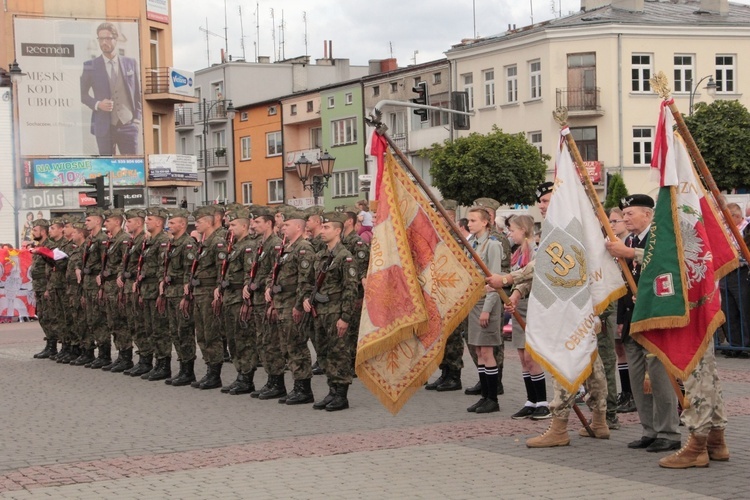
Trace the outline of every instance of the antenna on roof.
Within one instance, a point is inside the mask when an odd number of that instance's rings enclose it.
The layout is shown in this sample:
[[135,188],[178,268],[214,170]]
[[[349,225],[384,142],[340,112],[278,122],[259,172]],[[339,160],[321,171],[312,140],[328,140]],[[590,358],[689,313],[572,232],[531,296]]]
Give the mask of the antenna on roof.
[[242,55],[243,61],[246,61],[245,41],[244,28],[242,16],[242,11],[241,4],[239,7],[238,5],[241,34],[241,45]]
[[276,39],[276,31],[275,18],[274,9],[272,8],[271,7],[270,11],[272,22],[272,35],[273,49],[273,53],[275,60],[277,60],[276,56],[277,52]]
[[393,46],[392,41],[389,41],[390,58],[392,59],[393,57]]
[[279,55],[278,59],[281,60],[287,59],[285,57],[285,28],[284,11],[282,8],[281,15],[281,22],[279,26]]
[[256,40],[254,44],[255,46],[255,62],[258,63],[259,47],[260,36],[259,13],[259,2],[256,2],[256,9],[255,13],[256,25]]
[[304,33],[305,57],[306,56],[308,55],[308,28],[306,11],[303,11]]

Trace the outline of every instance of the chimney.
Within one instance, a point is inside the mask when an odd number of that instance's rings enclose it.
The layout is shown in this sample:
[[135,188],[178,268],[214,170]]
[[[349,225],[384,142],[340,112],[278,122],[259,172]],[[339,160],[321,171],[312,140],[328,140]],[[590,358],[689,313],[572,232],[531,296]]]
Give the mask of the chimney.
[[644,12],[644,0],[612,0],[612,6],[613,8],[630,12]]
[[270,64],[270,56],[258,56],[258,63],[266,64]]
[[324,50],[324,54],[323,59],[328,59],[328,41],[326,40],[323,41]]
[[334,59],[333,54],[332,43],[333,42],[329,40],[328,43],[328,56],[330,59]]
[[729,5],[728,0],[701,0],[700,5],[700,10],[703,11],[724,16],[728,15],[729,11]]
[[581,0],[581,11],[585,11],[584,12],[610,5],[612,2],[612,0]]
[[398,69],[397,60],[396,58],[389,58],[380,61],[380,71],[381,73],[394,71]]

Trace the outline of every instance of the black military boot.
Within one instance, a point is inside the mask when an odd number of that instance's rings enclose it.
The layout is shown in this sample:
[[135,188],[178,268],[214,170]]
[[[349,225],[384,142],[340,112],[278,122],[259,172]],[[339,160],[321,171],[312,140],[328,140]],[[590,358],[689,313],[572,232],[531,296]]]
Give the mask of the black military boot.
[[324,399],[320,401],[313,404],[313,408],[317,410],[325,409],[328,404],[331,403],[336,395],[336,385],[329,382],[329,392]]
[[118,364],[122,362],[122,358],[123,352],[122,350],[118,350],[118,354],[117,358],[106,365],[100,368],[104,371],[111,371],[112,368]]
[[290,405],[308,404],[314,402],[314,396],[311,387],[311,379],[302,379],[304,380],[295,381],[295,387],[291,394],[287,396],[285,404]]
[[448,368],[444,367],[441,367],[441,375],[434,382],[426,384],[425,387],[426,390],[436,390],[438,386],[442,384],[445,381],[448,374]]
[[260,393],[262,392],[266,392],[271,389],[270,388],[272,384],[273,380],[273,376],[269,375],[266,384],[259,389],[255,390],[250,393],[251,398],[259,398]]
[[219,388],[222,386],[221,375],[223,363],[213,365],[209,365],[208,379],[205,382],[200,384],[199,388],[202,390]]
[[230,390],[229,394],[234,395],[238,395],[251,393],[255,391],[255,387],[253,382],[255,370],[251,370],[251,371],[241,374],[241,379],[238,379],[237,385]]
[[230,393],[231,390],[235,388],[242,378],[242,373],[238,371],[236,379],[230,384],[222,387],[220,392],[226,394]]
[[136,377],[141,376],[150,372],[153,368],[152,360],[153,360],[152,355],[145,355],[141,354],[139,357],[139,363],[133,369],[129,370],[129,375],[132,377]]
[[150,371],[141,375],[140,378],[144,380],[148,380],[153,374],[157,372],[162,368],[163,360],[161,359],[156,359],[156,363],[155,363]]
[[[200,388],[200,385],[204,383],[208,380],[210,373],[210,369],[211,365],[206,364],[206,372],[204,376],[199,380],[193,380],[190,384],[192,388]],[[173,384],[174,386],[174,382],[173,380]]]
[[120,361],[113,366],[110,370],[111,373],[120,373],[133,368],[133,347],[120,351]]
[[319,364],[317,360],[312,366],[312,371],[313,375],[323,375],[325,372]]
[[182,386],[189,385],[195,381],[194,366],[194,360],[186,361],[182,363],[184,369],[182,374],[172,379],[171,384],[173,386]]
[[44,349],[38,353],[33,355],[33,359],[47,359],[52,355],[57,353],[57,344],[56,340],[47,339],[46,344]]
[[78,348],[79,347],[75,345],[69,344],[66,352],[59,354],[56,358],[56,362],[65,364],[70,363],[71,360],[76,358],[79,354]]
[[436,390],[439,392],[456,391],[462,388],[461,380],[460,376],[461,372],[460,370],[454,370],[449,368],[447,371],[447,375],[445,380],[441,384],[437,386]]
[[148,377],[148,381],[153,381],[164,380],[171,377],[171,356],[167,356],[166,358],[159,360],[159,368]]
[[258,398],[262,400],[275,399],[288,395],[285,387],[284,374],[281,375],[273,376],[273,383],[267,391],[261,391]]
[[73,361],[72,360],[71,365],[78,366],[84,366],[91,363],[95,360],[95,354],[94,356],[95,348],[90,346],[89,348],[85,348],[81,350],[81,355]]
[[223,353],[223,362],[227,363],[232,361],[231,360],[231,356],[228,349],[228,341],[226,337],[222,337]]
[[184,374],[185,366],[183,361],[179,359],[179,365],[180,367],[178,373],[174,377],[170,376],[164,381],[166,385],[171,385],[173,380],[183,375]]
[[341,385],[337,385],[336,394],[332,401],[325,407],[326,411],[337,411],[347,409],[349,408],[349,403],[347,397],[349,385],[347,384],[343,384]]
[[291,397],[295,397],[297,391],[299,387],[299,382],[295,380],[293,386],[292,390],[287,392],[287,394],[278,398],[277,402],[280,404],[285,404],[287,399]]
[[111,355],[111,344],[107,343],[99,347],[99,355],[97,359],[92,363],[91,368],[94,369],[100,369],[105,366],[112,362]]
[[62,346],[60,350],[56,353],[51,355],[48,359],[55,361],[60,357],[64,357],[69,352],[70,346],[67,342],[62,342]]

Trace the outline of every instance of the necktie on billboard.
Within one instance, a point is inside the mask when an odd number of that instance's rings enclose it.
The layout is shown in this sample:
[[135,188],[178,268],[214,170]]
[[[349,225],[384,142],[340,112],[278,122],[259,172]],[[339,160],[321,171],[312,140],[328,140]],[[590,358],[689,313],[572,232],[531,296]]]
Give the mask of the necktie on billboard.
[[356,361],[356,371],[361,382],[395,415],[416,390],[420,389],[442,360],[446,340],[484,293],[484,280],[450,233],[445,224],[413,182],[397,164],[389,151],[383,165],[376,220],[373,230],[370,258],[361,319]]
[[716,281],[738,266],[737,254],[729,239],[727,228],[712,199],[708,197],[696,172],[682,138],[673,131],[674,118],[666,109],[670,102],[663,102],[658,122],[652,166],[659,175],[660,187],[653,220],[645,250],[637,299],[635,304],[630,331],[633,338],[658,357],[670,373],[679,378],[686,378],[701,359],[714,332],[724,321]]
[[570,392],[576,392],[584,380],[590,375],[597,352],[597,334],[601,329],[601,322],[598,316],[610,302],[627,293],[619,267],[606,250],[600,223],[585,192],[563,136],[570,132],[567,127],[561,131],[561,144],[557,157],[555,187],[542,228],[542,238],[536,254],[534,272],[527,313],[526,346],[533,358],[553,374],[557,381]]

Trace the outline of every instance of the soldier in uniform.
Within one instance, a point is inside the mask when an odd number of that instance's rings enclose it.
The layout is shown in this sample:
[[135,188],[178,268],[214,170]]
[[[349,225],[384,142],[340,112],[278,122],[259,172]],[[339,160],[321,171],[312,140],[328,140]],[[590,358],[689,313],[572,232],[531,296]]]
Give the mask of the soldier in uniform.
[[63,255],[56,259],[47,259],[48,269],[48,282],[45,297],[47,301],[47,312],[50,318],[55,318],[51,325],[54,331],[55,337],[62,342],[62,350],[55,354],[51,354],[48,359],[55,361],[59,355],[67,353],[70,348],[66,338],[67,330],[65,298],[65,274],[68,263],[68,256],[70,242],[64,237],[64,222],[62,218],[53,218],[50,222],[48,237],[49,248],[61,251]]
[[99,359],[107,363],[111,362],[111,348],[110,337],[103,308],[99,303],[96,278],[101,271],[102,258],[107,238],[106,234],[102,231],[103,211],[100,207],[88,208],[86,213],[85,224],[89,234],[84,244],[82,262],[82,281],[85,298],[85,304],[84,311],[86,319],[84,341],[85,349],[81,356],[72,363],[73,365],[90,367],[95,360],[94,355],[94,346],[99,347]]
[[191,383],[191,387],[202,389],[213,389],[222,387],[221,372],[223,361],[223,350],[221,333],[219,329],[220,323],[212,308],[213,292],[216,287],[220,264],[226,253],[225,231],[221,227],[221,218],[214,217],[217,212],[214,206],[205,206],[197,209],[193,214],[196,222],[196,229],[201,236],[202,242],[194,257],[198,262],[194,276],[190,276],[189,271],[187,276],[192,279],[192,283],[185,283],[184,294],[190,293],[189,284],[193,287],[195,328],[196,340],[207,367],[206,375],[201,379]]
[[69,339],[70,347],[69,353],[64,356],[58,356],[57,362],[68,364],[81,355],[81,344],[83,340],[82,331],[78,325],[86,322],[81,302],[83,296],[82,287],[77,278],[81,271],[82,247],[88,235],[84,223],[76,218],[69,217],[64,228],[71,243],[65,276],[67,300],[65,309],[66,313],[67,335]]
[[255,335],[245,322],[240,321],[240,312],[243,302],[242,291],[247,270],[252,264],[255,241],[250,235],[251,213],[249,208],[241,207],[227,211],[225,217],[229,230],[234,239],[231,252],[227,252],[222,265],[226,268],[225,274],[214,292],[214,300],[222,300],[221,317],[231,351],[232,362],[237,372],[237,379],[227,386],[222,387],[221,392],[236,395],[249,393],[255,390],[253,381],[258,359]]
[[[309,237],[308,239],[312,246],[315,254],[325,249],[326,245],[321,238],[320,234],[322,225],[321,221],[322,207],[316,206],[312,206],[305,210],[306,215],[305,232]],[[308,335],[314,346],[317,354],[317,346],[315,346],[315,340],[311,328],[313,323],[309,322],[310,323],[302,326],[308,329]],[[315,375],[323,375],[324,371],[316,360],[312,367],[312,373]]]
[[359,212],[357,207],[349,206],[344,209],[344,212],[348,217],[344,223],[344,228],[341,241],[351,254],[358,269],[358,293],[352,320],[347,338],[352,352],[352,369],[354,369],[362,307],[364,298],[364,289],[369,265],[370,249],[369,245],[362,240],[355,229]]
[[300,325],[304,310],[303,298],[310,293],[311,277],[313,270],[314,251],[311,244],[304,238],[305,224],[305,214],[298,211],[287,212],[283,230],[286,240],[284,248],[276,264],[278,270],[267,278],[265,296],[266,300],[278,313],[278,330],[281,337],[280,345],[294,380],[293,390],[285,397],[280,398],[278,402],[293,405],[312,403],[315,399],[311,388],[312,368],[311,354],[307,343],[308,337],[306,332]]
[[251,392],[251,397],[256,397],[260,399],[276,399],[287,395],[284,379],[284,371],[285,361],[281,351],[276,313],[272,307],[268,307],[265,300],[265,284],[272,271],[274,260],[282,248],[282,241],[274,232],[275,215],[267,210],[259,209],[253,220],[253,229],[258,236],[257,247],[255,258],[257,263],[255,275],[251,281],[248,275],[243,292],[243,298],[252,301],[252,320],[256,331],[258,352],[264,368],[268,375],[267,383],[259,390]]
[[165,379],[166,385],[185,386],[195,381],[194,364],[196,357],[195,326],[192,305],[185,315],[179,308],[183,294],[186,275],[189,271],[189,266],[195,257],[194,253],[197,249],[197,242],[187,233],[188,211],[184,209],[173,209],[170,214],[168,222],[169,232],[171,239],[170,252],[165,277],[160,285],[162,293],[166,299],[166,312],[169,323],[170,336],[179,360],[180,368],[177,376]]
[[[129,246],[130,237],[123,229],[124,214],[121,208],[105,212],[104,226],[110,237],[107,248],[108,256],[106,266],[102,271],[101,276],[97,277],[103,290],[107,316],[107,325],[114,339],[115,346],[118,350],[118,358],[113,362],[100,367],[105,371],[111,371],[115,366],[125,364],[125,368],[130,368],[132,364],[132,340],[123,311],[116,300],[119,289],[116,281],[122,271],[123,260]],[[92,364],[92,369],[97,367],[97,363]]]
[[31,268],[32,288],[35,294],[36,310],[36,315],[45,335],[46,344],[44,349],[32,357],[36,359],[45,359],[57,354],[57,332],[55,328],[52,313],[48,309],[50,305],[50,295],[48,291],[48,277],[52,268],[47,258],[37,252],[37,248],[54,248],[54,243],[50,241],[49,236],[50,222],[45,219],[37,219],[32,222],[32,235],[35,245],[30,249],[33,255]]
[[160,311],[156,304],[159,294],[160,284],[165,274],[166,257],[171,250],[169,236],[163,231],[168,214],[165,208],[158,207],[149,207],[145,221],[146,231],[146,243],[143,253],[142,267],[138,278],[140,285],[140,297],[142,301],[145,320],[146,333],[154,352],[156,363],[151,371],[142,375],[142,379],[153,381],[163,380],[171,377],[171,353],[172,347],[169,329],[169,321],[166,316],[166,311]]
[[327,396],[313,405],[313,409],[325,409],[330,412],[349,408],[347,393],[353,377],[352,371],[351,350],[346,338],[353,318],[357,292],[359,272],[351,254],[340,241],[344,223],[347,216],[341,213],[332,212],[323,214],[321,218],[322,222],[321,238],[326,244],[326,248],[317,253],[314,266],[313,289],[303,302],[305,312],[314,316],[314,333],[316,340],[315,345],[320,365],[325,371],[330,390]]
[[114,373],[120,372],[134,377],[149,373],[152,369],[153,349],[147,334],[145,324],[145,315],[142,307],[139,302],[139,296],[135,291],[135,283],[138,275],[142,268],[142,253],[145,247],[146,234],[144,230],[146,211],[142,209],[132,209],[125,212],[125,227],[131,239],[128,245],[127,267],[123,264],[123,268],[117,280],[117,284],[121,289],[122,297],[118,296],[118,300],[124,309],[131,340],[137,346],[139,357],[137,365],[132,365],[133,352],[132,348],[124,353],[125,362],[115,366],[110,371]]

